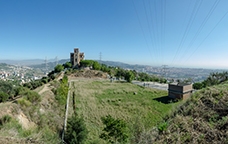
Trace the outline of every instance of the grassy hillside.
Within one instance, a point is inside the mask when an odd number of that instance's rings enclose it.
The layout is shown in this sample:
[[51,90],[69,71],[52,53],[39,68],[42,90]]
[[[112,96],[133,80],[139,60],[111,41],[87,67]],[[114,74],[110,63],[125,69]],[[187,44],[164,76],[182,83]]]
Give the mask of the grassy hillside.
[[157,124],[175,107],[181,103],[179,102],[173,103],[167,100],[167,91],[164,91],[147,88],[142,87],[128,83],[112,83],[106,80],[96,80],[82,79],[80,80],[73,81],[71,92],[75,92],[76,104],[77,113],[82,116],[86,123],[86,125],[89,131],[88,142],[95,142],[102,143],[101,139],[99,139],[103,126],[101,118],[105,116],[110,115],[115,118],[119,118],[125,120],[128,124],[131,135],[132,142],[135,139],[136,129],[140,129],[140,131],[145,131],[150,129]]
[[65,110],[65,105],[58,105],[57,101],[56,101],[54,93],[52,91],[56,86],[53,85],[58,85],[58,81],[52,81],[52,82],[44,85],[38,88],[33,91],[25,89],[19,93],[21,97],[15,100],[7,102],[0,103],[0,143],[8,144],[15,143],[34,143],[39,144],[43,143],[48,144],[59,143],[61,142],[60,135],[62,130],[64,118]]
[[[79,117],[84,119],[88,131],[88,136],[87,143],[97,143],[101,144],[106,142],[99,138],[104,127],[101,118],[110,115],[114,118],[122,119],[127,123],[129,138],[129,143],[136,144],[165,143],[228,143],[228,83],[223,84],[203,89],[194,93],[194,95],[187,101],[174,102],[167,97],[167,91],[164,91],[143,87],[129,83],[113,82],[99,78],[71,78],[71,91],[69,117],[73,114],[73,100],[76,103],[76,111]],[[27,90],[21,93],[22,97],[12,102],[0,103],[0,143],[60,143],[65,111],[65,105],[59,105],[56,99],[56,88],[60,85],[59,81],[55,80],[36,89],[32,92]],[[30,98],[37,97],[36,91],[40,96],[38,100]],[[75,99],[73,99],[73,93],[75,93]]]
[[158,136],[157,141],[159,143],[228,143],[228,83],[219,85],[203,89],[195,93],[184,105],[177,109],[173,116],[166,120],[166,125],[163,130]]

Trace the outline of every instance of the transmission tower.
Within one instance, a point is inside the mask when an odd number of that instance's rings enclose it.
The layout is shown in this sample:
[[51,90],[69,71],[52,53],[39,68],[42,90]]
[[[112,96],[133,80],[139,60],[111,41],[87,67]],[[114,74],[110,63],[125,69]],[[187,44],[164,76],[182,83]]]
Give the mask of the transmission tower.
[[47,73],[47,57],[45,57],[45,76]]
[[162,76],[164,77],[166,75],[168,67],[168,65],[162,65]]
[[58,64],[58,57],[56,55],[55,60],[57,66]]
[[100,61],[102,60],[102,55],[101,51],[99,55]]

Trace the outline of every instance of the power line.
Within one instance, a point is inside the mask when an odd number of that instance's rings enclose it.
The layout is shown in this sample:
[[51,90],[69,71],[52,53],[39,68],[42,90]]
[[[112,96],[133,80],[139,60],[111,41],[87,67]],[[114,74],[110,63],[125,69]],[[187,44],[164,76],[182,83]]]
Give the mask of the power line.
[[[156,49],[156,42],[155,31],[156,29],[155,24],[153,20],[153,16],[151,6],[150,0],[149,1],[149,7],[150,17],[151,19],[150,20],[152,24],[151,23],[152,31],[152,40],[154,45],[154,49],[153,47],[155,54],[156,52],[155,53]],[[155,27],[155,28],[154,29],[154,27]],[[156,57],[156,54],[155,55]],[[156,59],[156,58],[155,57],[155,59]]]
[[[201,0],[195,13],[193,20],[195,20],[195,18],[202,4],[202,0]],[[178,60],[181,61],[182,60],[189,49],[189,47],[188,47],[186,48],[185,49],[185,50],[183,54],[182,53],[182,57]]]
[[225,17],[228,13],[228,11],[227,11],[218,22],[212,29],[208,34],[199,45],[187,59],[185,62],[186,63],[192,56],[200,47],[203,43],[210,35],[214,30],[220,23]]
[[[145,36],[145,34],[143,30],[142,25],[140,21],[138,13],[133,0],[132,1],[134,8],[135,12],[137,16],[140,27],[143,34],[144,39],[146,43],[148,50],[150,54],[150,56],[152,56],[151,53],[150,49],[149,48],[147,40]],[[153,57],[151,57],[151,58],[152,58]]]
[[164,3],[162,3],[162,7],[163,5],[162,10],[162,34],[161,38],[162,36],[161,42],[162,46],[161,44],[162,56],[161,55],[162,59],[162,63],[163,65],[164,57],[164,52],[166,51],[163,51],[163,47],[165,44],[165,35],[166,31],[165,33],[166,29],[166,24],[165,26],[166,22],[166,0],[164,0]]
[[[179,45],[175,55],[172,61],[172,64],[176,58],[179,54],[180,50],[181,50],[187,36],[191,28],[192,24],[194,20],[198,10],[197,11],[197,6],[199,1],[197,0],[195,3],[193,10],[190,16],[190,19],[189,19],[183,35],[181,39],[181,41]],[[199,7],[198,8],[199,10]]]
[[[149,30],[150,37],[152,45],[152,50],[153,48],[153,43],[154,45],[152,37],[151,30],[150,26],[147,12],[145,4],[145,0],[143,0],[143,4],[146,16],[146,18]],[[154,52],[154,51],[153,50],[153,52]]]
[[194,43],[196,39],[199,35],[207,22],[210,18],[212,14],[216,8],[220,1],[221,0],[216,0],[210,10],[205,18],[201,24],[199,28],[191,41],[189,47],[191,47],[193,43]]
[[209,11],[207,15],[204,19],[197,31],[193,38],[186,49],[184,55],[182,56],[182,60],[184,58],[187,52],[187,50],[191,50],[190,49],[195,41],[196,41],[197,37],[198,37],[205,26],[207,22],[210,18],[212,14],[216,8],[220,1],[221,0],[216,0],[213,5]]

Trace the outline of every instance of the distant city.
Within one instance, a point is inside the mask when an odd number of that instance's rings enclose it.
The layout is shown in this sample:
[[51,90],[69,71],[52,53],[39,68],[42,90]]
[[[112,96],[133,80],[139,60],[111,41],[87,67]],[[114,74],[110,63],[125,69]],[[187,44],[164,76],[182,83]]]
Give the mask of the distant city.
[[11,65],[6,64],[4,63],[0,63],[0,79],[3,80],[11,80],[19,83],[20,84],[26,83],[31,81],[33,80],[40,79],[45,75],[39,70],[37,70],[28,66]]
[[[0,79],[3,80],[11,80],[19,82],[21,84],[32,81],[33,80],[40,79],[45,76],[48,72],[52,71],[57,64],[63,64],[71,60],[67,59],[62,59],[57,62],[55,61],[50,62],[38,60],[37,59],[37,64],[35,60],[30,60],[24,61],[24,66],[23,63],[17,64],[20,62],[16,60],[14,64],[13,61],[9,61],[10,63],[11,64],[7,64],[5,60],[4,62],[6,63],[0,63]],[[99,63],[105,64],[109,66],[120,67],[124,69],[128,69],[135,70],[138,72],[144,72],[150,74],[155,75],[166,78],[166,79],[171,81],[180,80],[184,80],[188,79],[192,81],[193,83],[205,80],[209,75],[210,73],[217,72],[222,72],[226,70],[215,69],[211,69],[189,68],[178,68],[165,66],[157,67],[150,66],[144,65],[132,65],[120,62],[106,61],[104,61],[98,60]],[[36,64],[32,64],[29,62],[35,63],[36,63]]]

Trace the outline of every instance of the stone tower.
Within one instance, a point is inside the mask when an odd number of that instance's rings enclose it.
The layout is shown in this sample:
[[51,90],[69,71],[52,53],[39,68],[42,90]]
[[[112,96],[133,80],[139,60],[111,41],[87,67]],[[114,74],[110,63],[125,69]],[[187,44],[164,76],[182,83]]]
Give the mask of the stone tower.
[[80,53],[79,50],[79,48],[74,48],[74,53],[70,53],[70,60],[73,68],[81,66],[80,65],[80,61],[83,60],[84,60],[84,53]]

